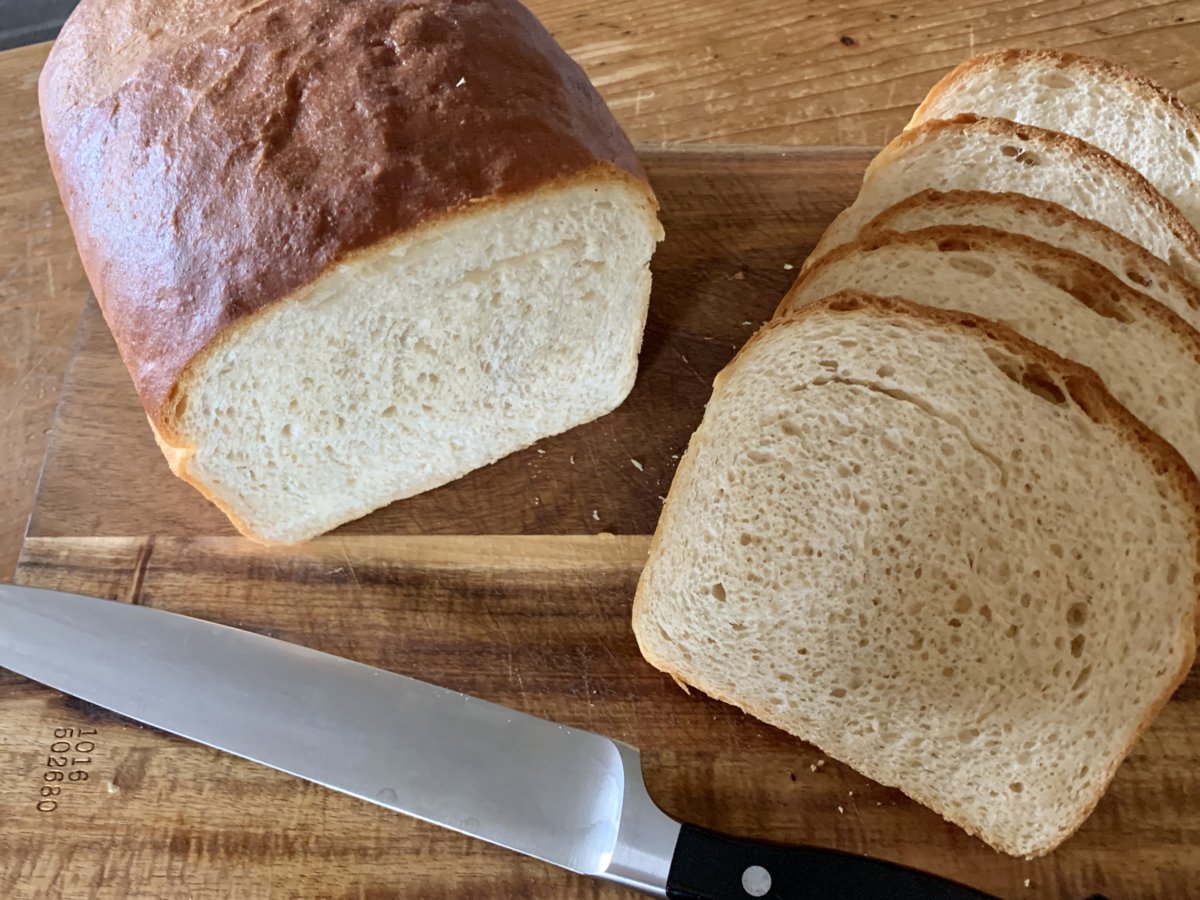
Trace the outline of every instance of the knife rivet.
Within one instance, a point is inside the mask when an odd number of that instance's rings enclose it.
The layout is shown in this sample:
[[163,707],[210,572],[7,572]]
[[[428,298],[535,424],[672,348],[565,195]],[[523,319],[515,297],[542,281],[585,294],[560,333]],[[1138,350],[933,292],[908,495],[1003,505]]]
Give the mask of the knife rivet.
[[770,891],[772,882],[770,873],[760,865],[751,865],[743,871],[741,881],[743,889],[751,897],[762,897]]

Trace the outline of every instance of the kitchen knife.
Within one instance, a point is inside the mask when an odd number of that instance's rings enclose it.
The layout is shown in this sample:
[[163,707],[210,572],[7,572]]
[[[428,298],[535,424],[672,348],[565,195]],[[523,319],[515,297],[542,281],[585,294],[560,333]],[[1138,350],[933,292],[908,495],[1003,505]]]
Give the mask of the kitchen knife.
[[160,610],[48,590],[0,584],[0,666],[130,718],[354,796],[570,870],[672,898],[909,898],[963,900],[988,896],[949,881],[894,864],[826,849],[779,845],[731,837],[674,820],[653,804],[643,783],[638,750],[619,741],[557,724],[433,685],[261,635]]

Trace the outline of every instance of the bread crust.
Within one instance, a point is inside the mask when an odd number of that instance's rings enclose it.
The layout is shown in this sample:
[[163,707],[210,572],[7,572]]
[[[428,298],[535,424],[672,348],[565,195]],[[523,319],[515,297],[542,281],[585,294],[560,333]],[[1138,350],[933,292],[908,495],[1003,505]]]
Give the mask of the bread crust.
[[998,207],[1011,209],[1018,215],[1026,215],[1035,220],[1048,223],[1053,227],[1070,227],[1089,234],[1100,244],[1133,260],[1135,265],[1151,272],[1158,280],[1170,283],[1174,289],[1184,296],[1190,308],[1200,314],[1200,287],[1185,278],[1160,259],[1138,244],[1100,222],[1082,216],[1058,203],[1013,192],[993,192],[966,190],[944,191],[927,189],[898,202],[879,213],[860,232],[861,238],[872,238],[883,232],[895,231],[890,224],[897,218],[912,210],[942,207]]
[[217,0],[83,0],[67,22],[40,75],[39,94],[47,151],[89,278],[150,420],[172,440],[167,403],[190,361],[211,342],[227,336],[250,315],[285,299],[355,254],[476,204],[514,198],[563,179],[602,171],[637,182],[654,202],[636,153],[582,70],[517,0],[430,0],[402,5],[379,0],[269,0],[238,9]]
[[[1064,153],[1078,163],[1087,162],[1106,170],[1117,180],[1125,183],[1125,190],[1149,204],[1192,258],[1193,265],[1200,266],[1200,235],[1174,204],[1169,201],[1143,176],[1130,166],[1097,147],[1070,135],[1004,119],[964,113],[951,118],[930,120],[904,131],[885,146],[869,165],[864,175],[863,190],[876,178],[886,178],[886,170],[893,160],[926,141],[935,140],[950,131],[1031,142]],[[807,269],[831,249],[829,245],[834,226],[847,215],[848,209],[840,214],[822,236],[802,268]]]
[[1081,55],[1058,49],[1005,48],[978,55],[962,63],[937,82],[930,90],[911,118],[906,130],[920,124],[926,117],[926,110],[935,104],[945,92],[960,80],[979,70],[1009,68],[1027,65],[1078,71],[1094,78],[1116,84],[1138,98],[1167,110],[1182,120],[1184,127],[1200,131],[1200,115],[1157,81],[1101,58]]
[[[762,327],[716,377],[713,392],[718,391],[740,362],[766,335],[824,316],[861,314],[889,322],[904,321],[949,332],[970,333],[1032,363],[1037,363],[1064,388],[1064,392],[1098,424],[1126,434],[1132,446],[1166,477],[1193,518],[1192,541],[1198,570],[1200,566],[1200,482],[1176,449],[1138,420],[1108,392],[1098,375],[1091,369],[1062,357],[1020,335],[1006,325],[966,313],[923,306],[900,297],[882,297],[855,291],[841,291],[772,319]],[[1005,854],[1034,857],[1049,853],[1079,829],[1099,801],[1118,768],[1134,744],[1185,679],[1195,659],[1200,611],[1200,585],[1197,590],[1190,623],[1184,620],[1179,639],[1186,649],[1183,662],[1164,690],[1135,725],[1130,738],[1105,771],[1101,781],[1078,815],[1042,846],[1028,850],[1008,845],[1003,839],[982,832],[949,814],[930,796],[886,780],[872,765],[858,766],[867,777],[896,788]],[[686,684],[770,723],[771,711],[741,703],[698,679],[687,679],[671,662],[656,655],[640,638],[639,629],[653,627],[643,577],[636,588],[632,614],[634,631],[642,654],[649,663],[681,684]],[[669,492],[658,528],[650,543],[647,570],[662,556],[662,524],[671,508],[673,492]],[[688,478],[702,430],[696,431],[680,463],[676,478]],[[813,744],[837,759],[835,748]],[[811,742],[811,736],[796,734],[800,739]]]
[[1036,262],[1047,263],[1077,278],[1077,282],[1101,298],[1112,298],[1146,318],[1158,322],[1189,354],[1200,366],[1200,333],[1173,311],[1148,295],[1132,289],[1101,264],[1077,252],[1056,247],[1028,236],[983,226],[955,226],[932,226],[908,232],[886,231],[868,234],[855,241],[834,248],[798,277],[781,302],[774,315],[779,317],[797,309],[793,299],[808,279],[813,278],[828,267],[837,265],[848,256],[885,245],[915,247],[934,251],[944,241],[986,252],[990,247],[1015,252]]

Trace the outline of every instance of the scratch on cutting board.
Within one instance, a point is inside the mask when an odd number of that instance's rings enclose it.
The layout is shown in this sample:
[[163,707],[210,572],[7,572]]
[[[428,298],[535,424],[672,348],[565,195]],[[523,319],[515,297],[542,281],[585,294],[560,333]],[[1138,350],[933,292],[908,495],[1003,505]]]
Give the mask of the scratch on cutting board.
[[691,374],[704,385],[708,387],[708,383],[690,363],[685,355],[675,345],[673,341],[667,340],[673,351],[677,354],[680,359]]
[[154,550],[155,540],[152,536],[146,538],[139,550],[134,566],[128,602],[133,605],[140,605],[145,577],[149,562]]
[[356,588],[361,590],[362,584],[353,565],[344,541],[339,541],[339,548],[343,557],[346,569],[349,573]]

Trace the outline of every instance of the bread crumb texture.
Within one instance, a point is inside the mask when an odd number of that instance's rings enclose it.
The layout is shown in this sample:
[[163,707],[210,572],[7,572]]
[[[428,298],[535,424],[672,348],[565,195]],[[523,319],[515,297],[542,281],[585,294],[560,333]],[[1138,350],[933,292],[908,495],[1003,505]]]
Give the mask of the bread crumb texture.
[[1180,458],[1115,404],[1091,374],[988,322],[860,296],[842,295],[765,327],[717,380],[713,398],[680,466],[634,602],[634,628],[644,655],[660,669],[802,738],[884,784],[894,785],[1008,854],[1037,855],[1054,848],[1087,816],[1139,732],[1182,678],[1193,658],[1197,578],[1197,483]]

